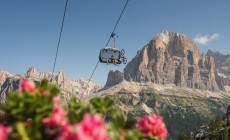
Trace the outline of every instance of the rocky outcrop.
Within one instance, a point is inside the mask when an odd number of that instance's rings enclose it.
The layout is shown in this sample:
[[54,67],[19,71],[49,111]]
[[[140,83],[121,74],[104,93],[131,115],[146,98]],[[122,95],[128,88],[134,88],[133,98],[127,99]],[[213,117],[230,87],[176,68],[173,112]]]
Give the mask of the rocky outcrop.
[[97,84],[91,80],[90,81],[87,79],[81,78],[78,80],[76,81],[78,82],[80,87],[86,91],[88,95],[94,93],[96,93],[99,89],[103,88],[98,84]]
[[[5,103],[6,99],[6,98],[11,91],[13,90],[17,90],[19,88],[19,84],[21,79],[26,78],[24,75],[15,75],[17,76],[13,76],[6,78],[1,88],[0,93],[0,104]],[[39,81],[35,81],[36,83]]]
[[0,88],[1,86],[7,78],[11,77],[12,76],[9,72],[1,70],[0,71]]
[[110,87],[118,84],[123,81],[124,77],[124,74],[121,72],[117,70],[115,71],[110,71],[108,75],[107,81],[105,85],[105,88],[109,88]]
[[212,49],[209,49],[206,54],[207,56],[211,56],[215,59],[214,60],[217,71],[218,77],[219,75],[219,79],[225,87],[226,85],[230,86],[230,55],[225,55]]
[[38,76],[37,71],[35,67],[30,67],[26,73],[26,77],[37,77]]
[[44,71],[39,74],[39,79],[47,79],[51,80],[53,76],[54,78],[54,75],[53,74],[49,72],[44,72]]
[[[184,35],[179,33],[171,32],[164,31],[156,36],[150,43],[140,50],[137,54],[127,65],[124,70],[124,79],[128,81],[145,82],[150,82],[160,84],[174,84],[178,86],[189,87],[194,88],[212,90],[210,91],[219,90],[225,90],[223,84],[224,83],[219,82],[217,72],[215,66],[214,60],[212,56],[206,56],[205,54],[201,54],[195,44],[188,37]],[[112,79],[111,77],[107,79]]]
[[60,70],[62,71],[58,71],[60,72],[56,75],[55,79],[58,85],[61,87],[65,86],[67,83],[67,77],[65,75],[64,71]]
[[210,56],[214,57],[215,61],[215,65],[218,72],[219,73],[221,73],[225,75],[226,76],[230,76],[230,55],[228,54],[229,55],[225,55],[219,52],[212,49],[209,49],[206,54],[208,55],[206,56]]

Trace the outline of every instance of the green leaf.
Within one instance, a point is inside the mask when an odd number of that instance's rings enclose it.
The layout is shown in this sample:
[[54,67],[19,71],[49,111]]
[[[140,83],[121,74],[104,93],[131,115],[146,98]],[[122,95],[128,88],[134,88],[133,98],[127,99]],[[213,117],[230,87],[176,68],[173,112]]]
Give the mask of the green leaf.
[[16,128],[22,139],[23,140],[30,140],[28,136],[25,128],[21,122],[20,122],[16,124]]
[[121,114],[117,114],[119,115],[114,116],[114,122],[113,122],[116,128],[123,128],[125,124],[125,119],[123,115]]
[[114,103],[114,102],[110,97],[106,96],[104,99],[105,107],[107,108],[111,107]]
[[111,109],[110,109],[107,111],[107,115],[114,116],[121,114],[121,111],[119,109],[113,108]]

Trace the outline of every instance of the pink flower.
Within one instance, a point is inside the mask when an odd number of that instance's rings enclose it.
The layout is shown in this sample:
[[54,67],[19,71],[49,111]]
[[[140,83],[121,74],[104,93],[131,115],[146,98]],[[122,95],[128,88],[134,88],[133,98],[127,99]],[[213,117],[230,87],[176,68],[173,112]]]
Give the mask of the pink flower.
[[36,91],[36,88],[34,82],[30,81],[32,80],[26,79],[22,79],[24,80],[21,80],[18,91],[21,92],[32,92]]
[[66,124],[60,127],[60,134],[57,138],[57,140],[78,140],[76,134],[74,130],[74,127],[72,126],[68,123],[66,123]]
[[54,96],[53,98],[52,96],[52,101],[53,103],[57,103],[60,99],[60,97],[58,96]]
[[108,137],[107,132],[105,126],[105,122],[97,115],[92,116],[88,113],[87,112],[84,116],[83,120],[79,123],[73,126],[72,126],[68,123],[67,123],[60,128],[60,134],[57,139],[58,140],[110,140],[109,135]]
[[11,127],[5,127],[4,125],[0,124],[0,140],[7,140],[8,135],[11,133],[12,129]]
[[109,135],[108,137],[107,132],[105,126],[105,122],[102,120],[101,119],[99,115],[96,115],[92,116],[88,113],[87,112],[84,116],[83,120],[78,124],[75,126],[77,134],[77,140],[110,140]]
[[52,117],[48,118],[44,118],[43,121],[44,124],[48,127],[50,127],[58,125],[65,125],[63,124],[67,123],[66,117],[67,113],[61,106],[57,105],[55,105],[54,108],[53,112]]
[[146,116],[140,119],[138,123],[136,125],[138,129],[139,129],[143,132],[144,136],[148,137],[152,136],[156,136],[162,139],[163,140],[165,140],[167,137],[167,132],[168,132],[166,128],[164,121],[163,123],[163,118],[159,116],[156,115],[156,114],[152,114],[154,115]]
[[42,93],[45,95],[50,95],[50,90],[46,90]]

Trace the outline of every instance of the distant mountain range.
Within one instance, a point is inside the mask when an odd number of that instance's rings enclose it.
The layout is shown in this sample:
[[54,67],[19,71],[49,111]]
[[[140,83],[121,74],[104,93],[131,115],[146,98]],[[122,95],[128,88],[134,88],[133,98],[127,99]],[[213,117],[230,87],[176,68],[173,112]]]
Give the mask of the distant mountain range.
[[[36,82],[38,82],[43,79],[47,79],[51,82],[56,83],[62,90],[61,96],[63,96],[63,101],[65,101],[73,96],[77,96],[78,97],[90,95],[96,92],[101,88],[101,85],[94,83],[96,82],[91,81],[88,83],[89,80],[87,79],[82,78],[77,80],[71,80],[67,78],[63,70],[58,72],[60,73],[56,74],[52,74],[51,72],[42,72],[38,74],[36,68],[34,67],[30,67],[26,73],[27,74],[13,76],[8,72],[1,70],[0,71],[0,102],[4,102],[6,97],[9,93],[11,90],[15,90],[18,89],[19,83],[21,79],[25,78],[29,78]],[[88,87],[86,87],[87,85],[88,84]]]

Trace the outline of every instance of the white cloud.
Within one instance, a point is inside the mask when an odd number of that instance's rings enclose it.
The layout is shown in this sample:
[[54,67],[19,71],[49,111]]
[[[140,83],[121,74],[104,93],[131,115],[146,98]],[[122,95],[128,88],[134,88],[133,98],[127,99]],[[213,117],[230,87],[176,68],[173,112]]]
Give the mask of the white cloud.
[[196,34],[196,37],[194,39],[195,42],[202,45],[205,45],[211,41],[217,40],[220,36],[220,34],[216,33],[214,33],[214,34],[210,36],[208,35],[203,35],[203,36],[198,34],[197,36]]

